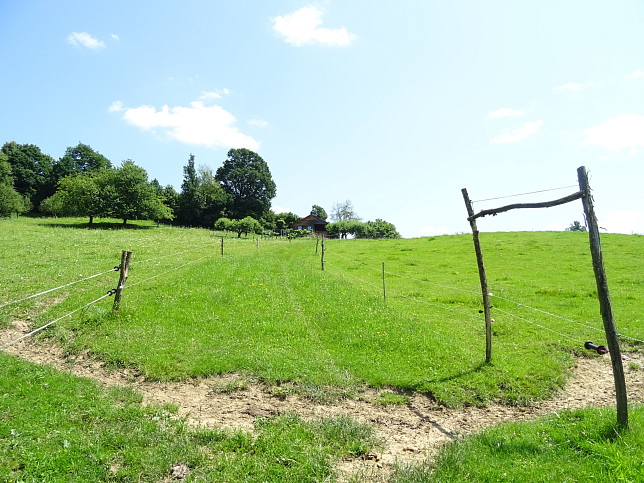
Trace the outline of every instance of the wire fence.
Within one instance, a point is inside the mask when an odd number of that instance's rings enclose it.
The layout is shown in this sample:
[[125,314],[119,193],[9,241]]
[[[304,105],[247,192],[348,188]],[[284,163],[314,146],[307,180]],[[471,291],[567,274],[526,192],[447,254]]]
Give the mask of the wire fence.
[[[583,322],[533,306],[524,302],[520,302],[509,298],[490,294],[496,302],[491,311],[501,314],[509,320],[519,321],[558,336],[574,343],[585,344],[581,339],[586,335],[586,341],[592,337],[604,340],[605,332],[603,327],[598,327],[590,322]],[[363,268],[373,272],[378,272],[382,274],[384,284],[387,275],[387,285],[389,286],[392,277],[411,281],[424,286],[435,287],[458,293],[472,294],[478,297],[478,303],[481,303],[481,292],[474,290],[449,285],[416,278],[386,270],[367,263],[347,257],[331,250],[331,256],[343,260],[345,265],[350,265]],[[460,316],[474,318],[481,321],[481,310],[476,314],[457,309],[393,291],[388,287],[386,291],[386,295],[403,299],[407,301],[432,307],[438,310],[451,312]],[[330,261],[328,249],[325,258],[325,265],[331,268],[344,276],[349,277],[376,291],[382,291],[383,287],[379,284],[361,277]],[[519,309],[525,309],[543,315],[545,320],[538,322],[529,316],[501,309],[496,301],[502,301]],[[640,344],[644,344],[644,340],[624,334],[619,334],[619,338]],[[565,323],[555,328],[549,326],[547,319],[553,319]],[[427,294],[432,294],[428,290]]]

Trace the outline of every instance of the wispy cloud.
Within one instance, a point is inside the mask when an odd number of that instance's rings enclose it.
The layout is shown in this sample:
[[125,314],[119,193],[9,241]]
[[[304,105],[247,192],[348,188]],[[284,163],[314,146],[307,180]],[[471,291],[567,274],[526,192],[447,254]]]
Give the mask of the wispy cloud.
[[487,116],[488,119],[492,119],[506,117],[515,117],[524,115],[525,111],[520,109],[502,108],[491,112]]
[[539,120],[540,121],[532,121],[524,123],[524,125],[507,133],[502,134],[492,139],[491,142],[495,144],[504,144],[518,142],[539,132],[541,126],[543,121]]
[[301,46],[311,44],[320,44],[330,46],[346,46],[350,44],[355,40],[356,36],[348,31],[345,27],[333,29],[325,28],[321,27],[324,13],[321,9],[313,6],[306,6],[292,13],[273,18],[273,30],[285,38],[286,42],[294,46]]
[[259,149],[259,143],[253,138],[241,132],[235,127],[236,119],[232,114],[219,106],[205,106],[201,101],[194,101],[188,106],[179,106],[171,107],[164,105],[158,110],[152,106],[140,106],[135,108],[125,107],[122,102],[116,101],[108,108],[108,112],[120,112],[124,121],[141,129],[159,134],[165,138],[192,145],[200,145],[209,147],[244,148],[255,150]]
[[583,131],[587,138],[580,144],[600,147],[614,151],[619,151],[623,149],[630,149],[632,154],[637,153],[637,149],[644,147],[644,116],[632,114],[623,114],[602,124],[591,127]]
[[252,126],[262,127],[266,127],[268,124],[268,122],[264,120],[254,119],[252,119],[248,121],[248,124]]
[[644,77],[644,71],[636,71],[628,75],[627,76],[628,79],[633,79],[640,78]]
[[105,48],[105,43],[86,32],[73,32],[67,37],[67,41],[71,44],[79,47],[83,47],[94,50]]
[[225,88],[220,90],[214,91],[203,91],[199,97],[200,100],[205,100],[220,99],[224,96],[222,95],[226,95],[230,94],[230,90]]

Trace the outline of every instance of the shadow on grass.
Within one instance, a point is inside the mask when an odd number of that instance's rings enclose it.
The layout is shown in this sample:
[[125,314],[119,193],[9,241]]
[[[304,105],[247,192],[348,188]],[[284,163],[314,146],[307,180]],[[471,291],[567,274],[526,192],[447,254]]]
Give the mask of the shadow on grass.
[[118,229],[133,230],[148,230],[157,228],[157,225],[148,225],[144,226],[136,224],[124,224],[121,222],[94,222],[91,224],[87,222],[85,223],[42,223],[39,225],[43,226],[59,228],[87,229],[100,230],[114,230]]

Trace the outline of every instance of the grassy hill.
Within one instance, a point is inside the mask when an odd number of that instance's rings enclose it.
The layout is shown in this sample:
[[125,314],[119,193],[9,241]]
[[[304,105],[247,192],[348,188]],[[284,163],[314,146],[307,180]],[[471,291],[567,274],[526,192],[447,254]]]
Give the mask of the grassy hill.
[[[585,340],[605,344],[586,234],[570,232],[483,233],[481,237],[494,307],[493,363],[485,364],[484,325],[475,259],[470,234],[403,240],[328,240],[325,244],[325,270],[321,270],[321,246],[314,240],[224,239],[224,257],[219,234],[205,230],[169,228],[140,223],[124,230],[107,221],[89,229],[82,219],[0,219],[0,325],[7,326],[18,318],[35,328],[57,321],[33,337],[52,339],[65,346],[71,356],[83,350],[115,367],[132,367],[152,380],[178,380],[234,371],[249,374],[271,384],[284,382],[327,398],[347,396],[362,385],[426,392],[444,405],[527,404],[547,397],[564,384],[575,356],[596,357],[582,348]],[[121,389],[106,393],[92,385],[0,354],[4,403],[0,420],[2,478],[29,481],[159,481],[172,462],[181,461],[201,471],[193,472],[194,481],[264,480],[319,481],[330,477],[333,458],[363,454],[375,443],[367,429],[346,421],[304,422],[295,418],[275,418],[260,427],[260,437],[214,431],[194,432],[173,421],[172,408],[142,409],[138,395]],[[528,473],[513,472],[511,478],[530,481],[562,471],[560,461],[579,454],[610,477],[637,474],[637,460],[619,459],[625,448],[643,448],[636,434],[613,439],[606,414],[588,411],[559,416],[532,426],[504,426],[467,446],[451,446],[440,459],[438,469],[430,466],[399,472],[394,481],[426,481],[430,476],[438,481],[467,481],[466,474],[497,481],[503,475],[504,459],[517,457],[517,445],[493,445],[527,434],[519,443]],[[641,350],[644,270],[643,236],[603,235],[602,244],[617,326],[626,350]],[[112,312],[112,298],[103,296],[117,284],[121,250],[132,250],[133,259],[119,312]],[[476,473],[479,459],[499,458],[497,473]],[[298,463],[291,467],[277,462],[285,454]],[[641,408],[632,420],[641,427]],[[132,445],[122,434],[136,433]],[[544,452],[545,447],[557,447],[561,452]]]

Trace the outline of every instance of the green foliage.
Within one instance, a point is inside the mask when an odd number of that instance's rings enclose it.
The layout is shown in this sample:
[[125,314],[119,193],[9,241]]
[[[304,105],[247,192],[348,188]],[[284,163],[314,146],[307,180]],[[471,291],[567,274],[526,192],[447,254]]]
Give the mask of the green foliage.
[[101,215],[123,219],[123,224],[132,219],[151,219],[155,220],[172,219],[172,212],[157,194],[156,189],[148,182],[147,173],[144,169],[136,165],[130,160],[125,160],[119,168],[102,171],[97,180],[99,186],[101,203]]
[[249,216],[248,216],[240,220],[231,220],[230,225],[230,230],[237,232],[239,238],[243,233],[246,237],[249,233],[254,234],[258,234],[262,232],[262,227],[260,223],[255,219]]
[[94,175],[90,174],[77,174],[68,176],[60,180],[57,192],[52,196],[42,202],[40,208],[42,212],[60,216],[74,216],[89,217],[90,225],[93,221],[93,218],[100,215],[103,211],[103,197],[101,194],[98,179],[98,174]]
[[574,221],[566,230],[567,231],[586,232],[587,230],[585,226],[583,225],[578,221]]
[[216,178],[220,183],[224,191],[230,195],[231,199],[230,211],[234,218],[240,219],[250,216],[256,219],[260,218],[270,209],[271,201],[276,195],[276,186],[273,180],[267,163],[256,153],[245,148],[229,150],[227,158],[223,164],[216,172]]
[[68,176],[96,172],[106,169],[112,168],[112,163],[106,157],[95,151],[88,145],[80,143],[76,146],[67,148],[64,155],[53,165],[53,172],[54,180],[58,181]]
[[401,238],[394,225],[381,219],[377,219],[374,221],[363,222],[354,220],[341,220],[333,223],[329,223],[326,228],[330,236],[336,238],[347,238],[347,235],[352,235],[356,238],[369,238],[373,239],[380,238]]
[[311,209],[311,214],[316,216],[324,220],[326,220],[328,216],[326,210],[325,212],[324,208],[319,205],[314,204]]
[[55,182],[52,175],[53,165],[53,157],[43,154],[38,146],[31,144],[18,144],[12,141],[4,144],[1,151],[6,157],[6,161],[11,165],[11,174],[13,178],[13,187],[23,198],[28,199],[37,207],[42,200],[53,194],[55,190]]
[[2,182],[4,183],[0,183],[0,216],[8,216],[13,213],[19,214],[27,211],[25,201],[21,195],[15,190],[11,184]]

